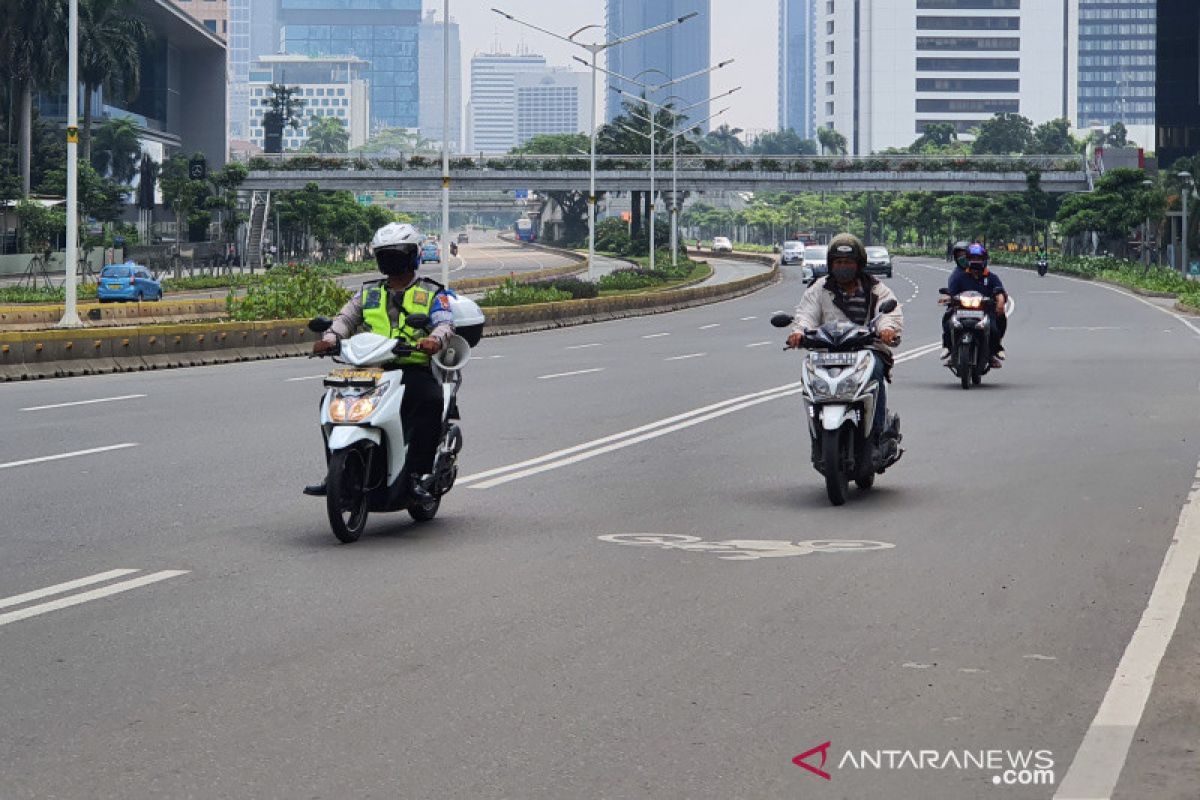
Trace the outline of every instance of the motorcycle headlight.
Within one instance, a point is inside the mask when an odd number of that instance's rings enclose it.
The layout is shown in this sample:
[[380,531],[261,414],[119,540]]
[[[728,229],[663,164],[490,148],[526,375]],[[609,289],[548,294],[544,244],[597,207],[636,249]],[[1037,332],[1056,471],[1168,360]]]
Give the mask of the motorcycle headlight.
[[804,369],[805,382],[813,399],[822,399],[828,397],[830,390],[829,383],[820,375],[816,371],[810,362],[806,361]]
[[978,309],[982,307],[983,297],[960,297],[960,306],[966,309]]
[[336,394],[329,405],[329,415],[332,422],[339,423],[358,423],[363,421],[376,411],[388,384],[383,384],[368,392],[357,395]]

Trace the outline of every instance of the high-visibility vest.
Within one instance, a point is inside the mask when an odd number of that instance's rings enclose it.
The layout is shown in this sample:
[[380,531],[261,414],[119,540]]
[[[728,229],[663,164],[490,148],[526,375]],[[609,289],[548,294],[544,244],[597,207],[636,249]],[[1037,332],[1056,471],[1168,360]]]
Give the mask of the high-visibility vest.
[[[365,285],[362,290],[363,314],[364,324],[370,332],[399,340],[415,347],[419,341],[427,335],[424,331],[409,327],[406,322],[407,314],[431,314],[439,286],[419,279],[404,292],[398,320],[393,324],[386,307],[388,293],[385,282]],[[415,350],[411,355],[396,358],[392,363],[397,366],[413,365],[429,366],[431,359],[428,354]]]

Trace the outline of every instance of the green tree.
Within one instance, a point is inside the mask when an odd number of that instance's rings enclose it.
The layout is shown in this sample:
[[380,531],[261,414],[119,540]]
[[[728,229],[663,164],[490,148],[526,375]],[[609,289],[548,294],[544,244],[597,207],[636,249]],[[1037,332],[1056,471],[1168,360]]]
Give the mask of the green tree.
[[[588,212],[587,193],[579,190],[571,191],[540,191],[559,208],[562,217],[564,230],[561,241],[565,244],[573,244],[583,241],[587,233],[587,216]],[[580,151],[589,153],[590,141],[586,134],[570,134],[540,135],[533,137],[511,152],[518,154],[559,155],[577,157],[581,157]]]
[[9,126],[18,128],[17,159],[22,194],[29,194],[33,185],[34,135],[34,115],[32,99],[37,90],[50,87],[66,68],[66,38],[63,34],[67,21],[67,4],[61,0],[6,0],[0,7],[0,65],[10,81],[10,104],[15,100],[16,108],[15,121],[11,112]]
[[1078,153],[1082,145],[1070,134],[1071,122],[1064,118],[1059,118],[1045,122],[1033,129],[1031,141],[1027,147],[1027,152],[1034,154],[1045,154],[1050,155]]
[[1131,144],[1127,138],[1127,128],[1123,123],[1118,121],[1111,125],[1105,137],[1105,142],[1108,146],[1115,147],[1125,147]]
[[113,92],[120,86],[128,100],[137,96],[140,80],[140,57],[142,45],[150,37],[145,23],[135,15],[133,0],[83,0],[79,5],[79,77],[84,89],[83,123],[80,142],[84,160],[91,162],[92,95],[100,87]]
[[1025,117],[1015,113],[997,113],[990,119],[985,121],[980,125],[973,147],[974,154],[991,154],[1002,155],[1026,153],[1033,139],[1032,121]]
[[103,123],[96,132],[91,159],[92,166],[100,175],[108,174],[120,183],[129,185],[137,171],[137,164],[141,149],[136,125],[130,120],[125,118],[114,118]]
[[347,153],[349,142],[349,133],[343,121],[336,117],[325,116],[310,118],[307,141],[305,149],[320,153]]
[[[79,214],[84,217],[90,217],[99,221],[110,223],[115,221],[123,214],[126,199],[132,191],[130,187],[99,174],[92,166],[81,159],[78,168],[77,182]],[[44,186],[50,193],[61,196],[66,195],[66,167],[64,165],[46,175]]]
[[1093,192],[1068,195],[1062,203],[1056,217],[1061,232],[1068,237],[1078,237],[1093,231],[1103,238],[1105,247],[1111,252],[1127,255],[1129,234],[1144,222],[1146,210],[1155,202],[1156,189],[1143,186],[1145,175],[1143,170],[1118,168],[1108,171],[1097,183]]
[[15,210],[21,227],[22,252],[33,252],[45,255],[53,251],[57,243],[65,237],[66,216],[64,208],[47,208],[39,203],[27,199],[18,203]]
[[744,131],[740,128],[732,128],[727,124],[723,124],[717,128],[711,130],[699,140],[698,144],[702,152],[717,155],[739,155],[745,152],[745,147],[739,136]]
[[[182,154],[177,154],[162,165],[160,184],[162,191],[164,204],[175,212],[177,229],[177,241],[183,241],[184,221],[188,222],[189,241],[203,215],[207,200],[212,193],[209,182],[192,180],[188,173],[189,158]],[[196,153],[193,158],[203,157],[203,154]]]
[[926,148],[946,148],[958,141],[958,134],[956,126],[951,123],[930,123],[925,126],[923,135],[916,140],[911,147],[912,152],[920,152]]
[[756,138],[749,152],[759,155],[817,155],[817,143],[809,139],[803,139],[794,130],[790,129],[767,132]]
[[433,141],[422,136],[419,131],[412,131],[405,129],[389,128],[378,131],[363,145],[353,149],[353,153],[372,156],[392,157],[417,154],[428,155],[441,152]]
[[266,153],[282,153],[282,135],[285,127],[298,128],[301,124],[298,115],[305,102],[299,95],[300,87],[290,87],[272,83],[269,87],[269,96],[262,100],[262,104],[270,108],[263,114],[264,141]]
[[571,133],[567,134],[540,134],[533,137],[511,151],[515,154],[579,156],[581,152],[586,154],[590,153],[590,141],[587,135],[582,133]]
[[833,128],[829,127],[818,128],[818,141],[823,154],[839,154],[844,155],[847,151],[847,141],[845,137]]

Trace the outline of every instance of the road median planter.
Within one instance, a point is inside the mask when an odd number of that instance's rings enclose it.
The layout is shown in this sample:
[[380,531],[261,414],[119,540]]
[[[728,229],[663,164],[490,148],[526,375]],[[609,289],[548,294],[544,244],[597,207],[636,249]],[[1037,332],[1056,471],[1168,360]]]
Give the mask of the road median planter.
[[[195,321],[227,314],[225,298],[119,303],[80,303],[77,307],[78,317],[85,327],[93,328],[137,325],[142,324],[164,324]],[[0,304],[0,330],[45,330],[56,326],[65,312],[65,306],[61,304],[38,305]]]

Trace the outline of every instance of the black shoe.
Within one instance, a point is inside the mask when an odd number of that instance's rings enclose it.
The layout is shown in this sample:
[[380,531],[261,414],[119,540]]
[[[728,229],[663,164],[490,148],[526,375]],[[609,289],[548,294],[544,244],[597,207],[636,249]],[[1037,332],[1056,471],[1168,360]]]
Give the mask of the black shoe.
[[324,497],[327,493],[326,481],[322,480],[320,483],[308,485],[304,487],[303,492],[306,495],[311,496]]
[[431,502],[436,499],[428,490],[425,486],[421,475],[412,472],[409,477],[409,496],[416,502],[422,504]]

